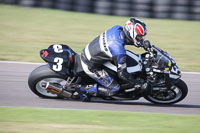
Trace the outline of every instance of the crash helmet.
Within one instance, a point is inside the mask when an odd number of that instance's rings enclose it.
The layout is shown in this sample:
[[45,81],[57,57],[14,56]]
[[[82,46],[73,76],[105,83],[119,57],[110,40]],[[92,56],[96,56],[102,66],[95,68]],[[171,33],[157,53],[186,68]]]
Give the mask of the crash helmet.
[[143,42],[147,33],[147,29],[145,23],[141,21],[138,19],[134,18],[130,18],[125,24],[123,29],[125,38],[126,38],[126,40],[129,45],[135,45],[137,47],[141,47],[143,44]]

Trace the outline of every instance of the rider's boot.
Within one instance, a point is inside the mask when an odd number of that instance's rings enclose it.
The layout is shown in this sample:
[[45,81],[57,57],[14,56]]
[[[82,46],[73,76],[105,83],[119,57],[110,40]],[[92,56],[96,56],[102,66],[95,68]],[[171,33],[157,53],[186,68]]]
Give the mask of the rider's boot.
[[109,97],[115,94],[113,93],[115,92],[113,92],[109,89],[102,86],[99,86],[98,89],[98,93],[100,96],[104,96]]
[[98,94],[97,84],[95,84],[91,87],[86,87],[80,88],[80,98],[82,101],[89,102],[90,101],[90,97],[93,96],[97,96]]
[[90,97],[93,96],[100,96],[109,97],[115,94],[116,94],[117,91],[111,91],[111,89],[103,87],[104,86],[97,86],[97,84],[95,84],[91,87],[87,88],[88,87],[82,88],[80,88],[80,99],[83,101],[90,101]]

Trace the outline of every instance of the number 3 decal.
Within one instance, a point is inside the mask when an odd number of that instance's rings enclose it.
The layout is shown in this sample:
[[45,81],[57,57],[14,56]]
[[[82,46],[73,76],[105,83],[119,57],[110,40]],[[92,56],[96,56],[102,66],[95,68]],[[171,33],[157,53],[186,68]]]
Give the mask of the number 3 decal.
[[55,57],[57,58],[54,58],[54,62],[58,64],[54,65],[53,66],[53,70],[56,71],[61,71],[62,70],[62,66],[63,60],[62,58]]
[[54,52],[58,53],[62,53],[63,52],[62,45],[56,44],[58,45],[53,45]]

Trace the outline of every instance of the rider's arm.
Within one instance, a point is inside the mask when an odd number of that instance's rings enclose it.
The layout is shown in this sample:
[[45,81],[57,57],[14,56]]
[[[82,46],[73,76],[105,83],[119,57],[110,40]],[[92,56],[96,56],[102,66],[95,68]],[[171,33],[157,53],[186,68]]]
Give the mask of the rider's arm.
[[134,76],[133,78],[129,73],[128,74],[126,63],[126,54],[121,55],[123,54],[119,55],[117,55],[113,57],[115,65],[117,66],[117,70],[119,78],[120,78],[126,82],[134,84],[135,82]]

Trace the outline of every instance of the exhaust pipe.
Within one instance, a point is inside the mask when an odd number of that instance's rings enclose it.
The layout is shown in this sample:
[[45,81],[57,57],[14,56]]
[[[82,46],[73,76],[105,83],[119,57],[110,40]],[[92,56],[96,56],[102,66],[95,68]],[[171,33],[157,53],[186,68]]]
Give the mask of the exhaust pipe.
[[72,93],[69,92],[64,90],[61,86],[47,82],[43,82],[42,84],[42,88],[43,87],[47,90],[54,94],[56,94],[66,98],[71,98],[72,94]]

